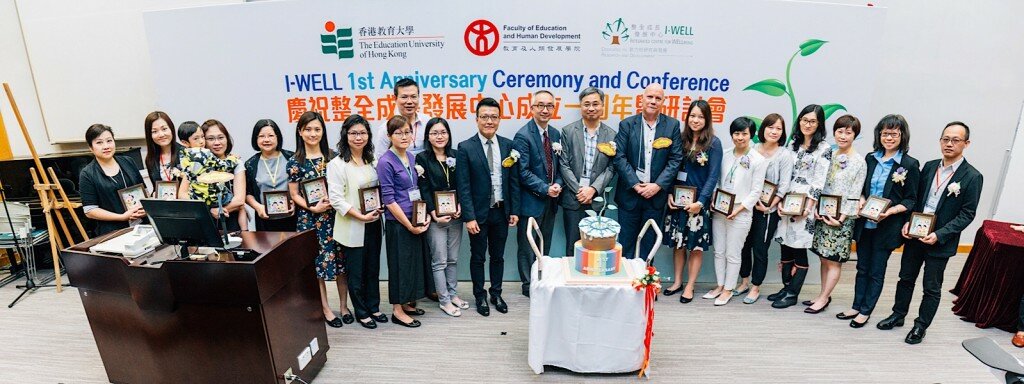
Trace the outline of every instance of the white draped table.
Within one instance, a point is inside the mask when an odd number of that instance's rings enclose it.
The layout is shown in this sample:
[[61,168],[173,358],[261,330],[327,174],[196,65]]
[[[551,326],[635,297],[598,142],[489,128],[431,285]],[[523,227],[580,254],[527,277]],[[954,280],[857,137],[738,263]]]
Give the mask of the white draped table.
[[[616,373],[637,371],[641,368],[644,352],[643,342],[646,323],[644,308],[644,293],[637,291],[628,284],[604,285],[566,285],[567,265],[561,259],[544,256],[537,259],[531,270],[532,281],[530,292],[529,344],[528,363],[536,374],[544,373],[544,365],[551,365],[582,373]],[[640,259],[627,260],[623,258],[622,263],[632,263],[633,270],[642,272],[647,265]],[[543,263],[543,280],[537,280],[538,263]]]

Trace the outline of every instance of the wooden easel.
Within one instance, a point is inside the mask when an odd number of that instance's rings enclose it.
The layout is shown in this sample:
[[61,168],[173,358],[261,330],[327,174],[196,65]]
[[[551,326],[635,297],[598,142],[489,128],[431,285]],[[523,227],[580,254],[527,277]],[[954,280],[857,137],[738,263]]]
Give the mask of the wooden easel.
[[70,202],[52,168],[48,168],[42,173],[43,167],[8,83],[2,83],[5,91],[32,156],[36,166],[30,169],[35,189],[38,193],[46,221],[54,269],[56,289],[58,293],[62,292],[62,281],[60,269],[59,250],[65,248],[64,242],[59,235],[54,222],[54,216],[59,224],[68,246],[76,244],[61,212],[66,210],[71,217],[84,241],[90,240],[74,210],[82,204]]

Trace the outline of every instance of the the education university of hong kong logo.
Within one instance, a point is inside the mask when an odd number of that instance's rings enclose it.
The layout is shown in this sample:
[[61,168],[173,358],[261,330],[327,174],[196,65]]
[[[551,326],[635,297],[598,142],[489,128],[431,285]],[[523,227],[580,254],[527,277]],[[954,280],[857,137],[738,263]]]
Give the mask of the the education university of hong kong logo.
[[354,42],[352,28],[338,28],[333,21],[328,21],[323,25],[328,34],[321,34],[321,46],[323,54],[333,55],[337,55],[338,59],[349,59],[354,57]]
[[602,37],[606,40],[610,40],[610,45],[617,45],[628,40],[629,38],[629,29],[625,24],[621,17],[619,19],[606,23],[604,30],[602,32]]
[[468,50],[475,55],[480,56],[486,56],[494,52],[497,48],[499,44],[499,35],[498,30],[492,22],[484,19],[479,19],[470,23],[467,27],[464,34],[464,43]]

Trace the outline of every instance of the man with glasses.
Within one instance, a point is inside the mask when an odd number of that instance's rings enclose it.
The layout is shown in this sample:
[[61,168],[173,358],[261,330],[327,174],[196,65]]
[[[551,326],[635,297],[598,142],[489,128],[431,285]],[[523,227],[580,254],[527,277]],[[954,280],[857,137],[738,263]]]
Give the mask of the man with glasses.
[[484,289],[484,257],[489,253],[490,301],[500,313],[507,313],[507,305],[501,297],[501,289],[504,266],[504,253],[509,227],[515,226],[519,219],[519,179],[512,176],[518,174],[518,163],[503,160],[510,158],[513,144],[511,140],[496,134],[501,118],[501,107],[494,98],[484,98],[476,105],[476,121],[479,133],[458,144],[456,162],[456,177],[458,198],[461,203],[462,218],[469,233],[471,253],[470,269],[477,312],[488,317],[490,313],[487,301],[487,293]]
[[[635,257],[636,242],[641,228],[650,218],[659,224],[663,224],[668,195],[675,179],[686,177],[682,172],[683,149],[679,120],[661,113],[665,97],[664,90],[660,84],[654,82],[644,89],[641,113],[628,117],[620,122],[618,132],[615,139],[616,147],[614,166],[618,176],[615,195],[621,229],[619,239],[623,246],[623,256],[630,259]],[[649,232],[641,243],[641,257],[646,258],[647,253],[654,247],[654,234]]]
[[561,141],[563,150],[558,162],[564,186],[560,200],[563,209],[564,229],[566,240],[565,255],[573,255],[574,244],[580,239],[579,226],[580,221],[587,216],[586,210],[590,209],[599,211],[605,202],[594,202],[592,198],[602,196],[604,189],[611,183],[614,173],[611,164],[612,158],[597,151],[597,143],[611,143],[615,137],[615,131],[600,120],[604,114],[604,92],[595,87],[588,87],[581,92],[579,97],[582,118],[563,127]]
[[907,239],[903,252],[893,312],[890,316],[877,324],[878,329],[886,330],[901,326],[908,312],[916,281],[923,267],[923,296],[914,326],[904,340],[909,344],[917,344],[921,342],[934,317],[940,300],[943,275],[949,258],[956,254],[961,232],[974,220],[982,188],[983,178],[979,171],[964,159],[963,152],[969,145],[970,130],[966,124],[957,121],[946,124],[939,142],[943,158],[926,163],[921,171],[918,186],[918,201],[912,212],[934,215],[932,231],[922,238],[916,239],[909,237],[909,224],[903,224],[902,236]]
[[[562,176],[558,169],[559,157],[562,149],[559,131],[548,124],[554,112],[555,99],[551,91],[541,90],[534,93],[531,108],[533,118],[520,128],[513,141],[513,147],[520,153],[519,170],[520,185],[523,193],[521,197],[521,213],[525,216],[535,218],[539,224],[543,238],[543,255],[549,255],[555,216],[557,212],[558,197],[562,190]],[[519,275],[522,283],[522,294],[529,297],[530,273],[534,255],[528,241],[528,221],[524,220],[518,224],[517,238],[518,246],[517,254]]]
[[[420,102],[420,94],[418,84],[412,79],[404,78],[396,82],[394,87],[395,105],[395,112],[400,114],[408,120],[412,129],[412,142],[407,151],[415,156],[424,150],[422,133],[422,129],[425,125],[425,116],[418,114],[418,110]],[[386,122],[391,116],[380,116],[382,123],[374,135],[378,142],[374,144],[374,157],[380,159],[390,147],[390,141],[387,132]]]

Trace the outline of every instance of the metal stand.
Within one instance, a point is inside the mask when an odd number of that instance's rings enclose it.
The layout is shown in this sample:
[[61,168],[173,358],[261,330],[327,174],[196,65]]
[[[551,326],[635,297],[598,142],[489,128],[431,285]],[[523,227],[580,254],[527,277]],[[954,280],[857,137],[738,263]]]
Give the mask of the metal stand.
[[[17,285],[16,288],[24,290],[7,306],[11,308],[30,291],[34,291],[41,287],[56,287],[56,285],[50,285],[46,284],[55,279],[57,274],[61,273],[59,263],[54,264],[55,273],[53,278],[47,278],[37,283],[37,272],[35,262],[34,246],[42,243],[42,237],[38,243],[29,238],[30,232],[26,234],[24,239],[19,239],[20,235],[15,230],[9,211],[4,187],[2,181],[0,181],[0,202],[2,202],[8,223],[12,231],[12,238],[16,249],[24,260],[25,264],[24,275],[27,282],[23,285]],[[55,254],[54,259],[58,258]]]

